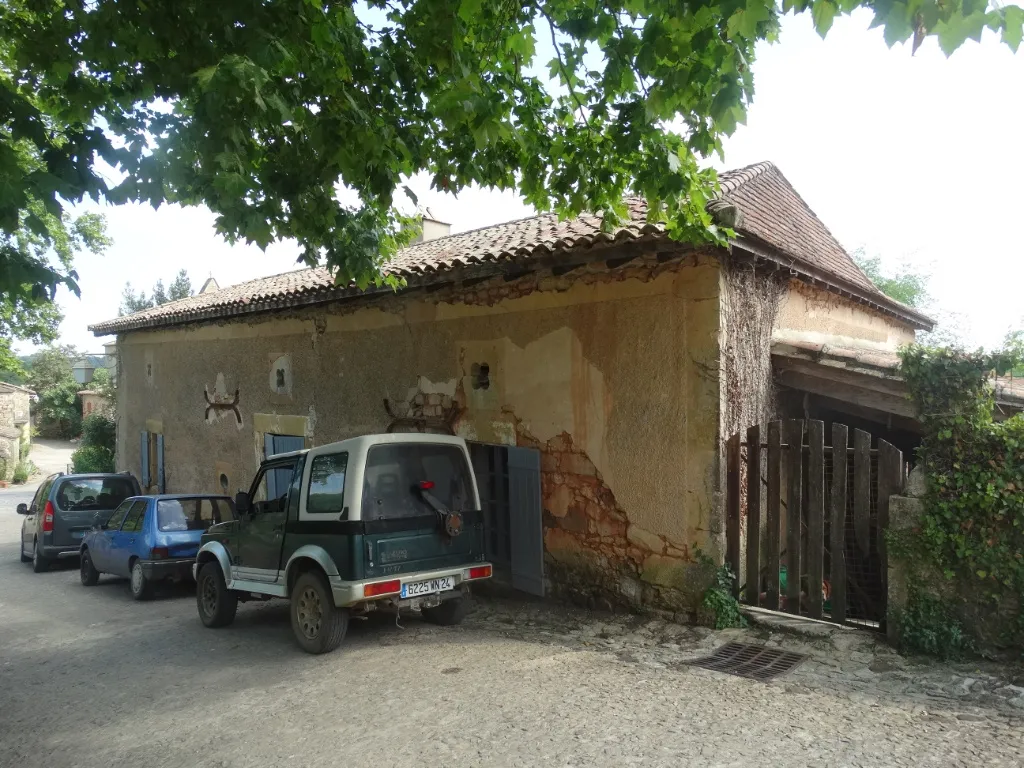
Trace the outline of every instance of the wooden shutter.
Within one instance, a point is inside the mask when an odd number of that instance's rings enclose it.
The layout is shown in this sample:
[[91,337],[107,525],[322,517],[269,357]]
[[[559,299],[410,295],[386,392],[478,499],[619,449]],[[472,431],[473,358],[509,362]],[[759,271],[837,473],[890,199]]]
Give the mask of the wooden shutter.
[[543,557],[544,552],[540,470],[540,453],[532,449],[509,447],[507,451],[510,495],[512,584],[514,588],[539,596],[544,596],[544,580]]

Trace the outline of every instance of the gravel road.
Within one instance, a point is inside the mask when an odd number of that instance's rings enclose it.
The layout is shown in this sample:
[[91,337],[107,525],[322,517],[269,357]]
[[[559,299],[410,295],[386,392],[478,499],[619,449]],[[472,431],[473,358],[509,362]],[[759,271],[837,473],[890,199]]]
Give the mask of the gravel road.
[[105,577],[91,590],[80,586],[75,564],[38,576],[17,560],[18,519],[7,496],[0,501],[0,766],[88,767],[93,766],[388,766],[891,766],[991,766],[1024,764],[1024,730],[1002,715],[966,717],[924,706],[914,697],[869,694],[834,681],[816,686],[810,672],[767,684],[663,662],[698,642],[710,648],[725,637],[662,623],[658,638],[635,619],[604,617],[624,633],[610,640],[595,616],[554,607],[483,602],[462,628],[436,628],[411,618],[396,626],[393,617],[354,623],[344,646],[332,655],[311,658],[295,648],[284,602],[241,606],[235,625],[218,631],[201,627],[191,594],[175,589],[143,604],[131,601],[124,581]]

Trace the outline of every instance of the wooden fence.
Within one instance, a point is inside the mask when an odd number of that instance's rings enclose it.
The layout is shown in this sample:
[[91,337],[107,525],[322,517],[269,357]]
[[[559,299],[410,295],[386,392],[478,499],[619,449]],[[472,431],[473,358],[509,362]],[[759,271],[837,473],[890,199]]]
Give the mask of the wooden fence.
[[737,433],[727,441],[727,562],[738,576],[737,595],[747,604],[844,623],[884,624],[887,562],[884,533],[888,525],[888,497],[900,492],[906,480],[902,452],[881,438],[874,449],[870,433],[853,429],[853,446],[849,445],[849,427],[832,423],[828,445],[824,421],[785,420],[748,428],[745,435]]

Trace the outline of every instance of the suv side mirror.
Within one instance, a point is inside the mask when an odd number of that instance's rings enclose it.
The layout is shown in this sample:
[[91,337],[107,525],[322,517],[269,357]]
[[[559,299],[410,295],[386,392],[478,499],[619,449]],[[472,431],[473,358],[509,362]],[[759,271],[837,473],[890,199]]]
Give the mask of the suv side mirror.
[[28,515],[29,513],[28,505],[25,503],[21,503],[17,505],[16,510],[17,514],[22,515]]
[[245,492],[239,491],[235,497],[235,504],[236,510],[239,515],[245,515],[250,513],[251,509],[251,505],[249,495]]

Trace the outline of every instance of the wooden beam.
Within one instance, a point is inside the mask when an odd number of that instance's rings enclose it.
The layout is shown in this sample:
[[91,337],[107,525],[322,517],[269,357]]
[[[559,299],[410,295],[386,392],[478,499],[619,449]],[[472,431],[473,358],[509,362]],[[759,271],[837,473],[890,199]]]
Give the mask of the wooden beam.
[[905,417],[914,418],[917,414],[916,407],[905,397],[864,388],[826,378],[811,375],[791,370],[783,370],[774,375],[776,382],[784,386],[818,395],[825,396],[850,402],[857,405]]
[[781,500],[781,460],[782,452],[781,428],[782,424],[779,420],[768,423],[767,438],[767,492],[766,579],[766,592],[765,607],[778,611],[780,604],[780,594]]
[[832,482],[830,502],[830,547],[831,617],[834,622],[845,623],[846,617],[846,588],[845,533],[847,504],[848,426],[833,422],[832,433]]
[[787,593],[785,610],[790,613],[800,614],[801,572],[802,495],[803,487],[802,477],[803,467],[803,432],[804,422],[798,418],[785,421],[785,439],[788,444],[787,453],[787,518],[786,522],[787,536]]

